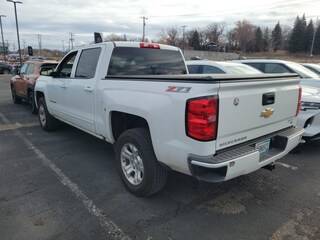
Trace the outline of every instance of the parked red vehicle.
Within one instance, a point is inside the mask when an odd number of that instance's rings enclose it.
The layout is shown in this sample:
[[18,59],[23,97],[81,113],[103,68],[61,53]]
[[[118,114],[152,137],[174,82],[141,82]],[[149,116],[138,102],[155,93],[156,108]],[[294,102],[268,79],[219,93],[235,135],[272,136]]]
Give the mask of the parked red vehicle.
[[34,95],[33,93],[35,84],[40,75],[48,75],[54,70],[58,63],[59,62],[46,60],[44,61],[28,61],[23,64],[20,70],[18,70],[12,78],[10,82],[11,89],[13,102],[18,105],[23,100],[29,103],[31,107],[31,110],[34,114],[38,111],[34,102]]

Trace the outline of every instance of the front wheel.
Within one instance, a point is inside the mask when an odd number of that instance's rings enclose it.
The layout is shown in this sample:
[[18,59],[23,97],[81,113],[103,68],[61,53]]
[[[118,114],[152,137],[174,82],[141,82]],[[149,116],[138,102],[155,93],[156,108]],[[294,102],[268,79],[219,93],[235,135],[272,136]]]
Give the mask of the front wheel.
[[46,131],[52,131],[57,129],[59,124],[58,120],[53,117],[48,111],[44,97],[40,97],[38,101],[38,116],[41,128]]
[[11,88],[12,98],[13,103],[16,104],[20,104],[21,102],[21,98],[20,97],[16,95],[16,92],[14,88]]
[[137,196],[142,197],[150,196],[162,190],[166,183],[168,172],[163,166],[161,166],[155,156],[150,136],[148,130],[143,128],[134,128],[126,131],[121,135],[116,143],[115,149],[118,168],[121,178],[128,190]]
[[31,109],[31,113],[33,114],[37,114],[37,108],[35,102],[34,96],[34,92],[33,91],[29,91],[28,94],[28,101]]

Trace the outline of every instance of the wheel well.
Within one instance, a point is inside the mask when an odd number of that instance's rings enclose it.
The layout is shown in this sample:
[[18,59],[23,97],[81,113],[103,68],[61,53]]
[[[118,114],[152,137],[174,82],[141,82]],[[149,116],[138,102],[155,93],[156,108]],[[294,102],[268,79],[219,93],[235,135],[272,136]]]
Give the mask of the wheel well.
[[38,102],[40,98],[40,97],[44,97],[44,94],[42,92],[38,91],[36,93],[36,103],[38,103]]
[[112,112],[111,113],[111,123],[113,136],[116,141],[120,135],[126,130],[134,128],[146,128],[149,132],[149,127],[147,122],[144,118],[134,115],[126,113],[114,111]]

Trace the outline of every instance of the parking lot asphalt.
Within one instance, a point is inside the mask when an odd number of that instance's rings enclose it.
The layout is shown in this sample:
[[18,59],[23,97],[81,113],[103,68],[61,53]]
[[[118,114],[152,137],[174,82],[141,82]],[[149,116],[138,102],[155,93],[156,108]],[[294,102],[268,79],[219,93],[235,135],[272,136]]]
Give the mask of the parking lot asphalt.
[[9,85],[9,76],[0,76],[0,240],[19,239],[82,239],[139,239],[229,240],[239,239],[252,240],[268,239],[279,240],[320,240],[320,143],[314,143],[302,146],[300,153],[290,154],[279,162],[275,171],[260,170],[254,173],[224,183],[212,184],[196,181],[190,177],[171,172],[166,188],[159,194],[151,198],[137,198],[127,192],[121,182],[116,171],[112,146],[74,128],[66,126],[55,132],[49,133],[42,131],[38,125],[37,117],[31,114],[27,105],[14,105],[11,100]]

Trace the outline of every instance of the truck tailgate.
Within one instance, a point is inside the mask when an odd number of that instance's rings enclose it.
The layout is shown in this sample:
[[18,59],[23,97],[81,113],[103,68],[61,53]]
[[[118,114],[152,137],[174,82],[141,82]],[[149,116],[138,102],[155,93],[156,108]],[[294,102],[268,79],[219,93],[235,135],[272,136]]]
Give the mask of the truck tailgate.
[[233,79],[221,81],[219,92],[219,103],[218,132],[216,144],[216,149],[219,150],[241,143],[290,127],[294,122],[297,109],[299,90],[299,79],[291,76],[274,78],[268,78],[235,80]]

